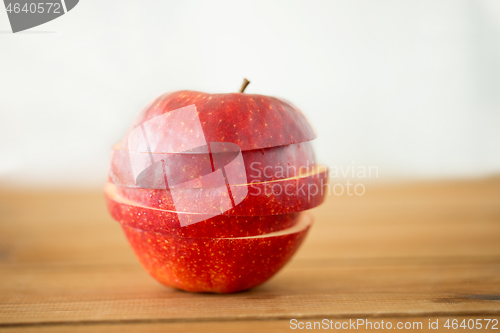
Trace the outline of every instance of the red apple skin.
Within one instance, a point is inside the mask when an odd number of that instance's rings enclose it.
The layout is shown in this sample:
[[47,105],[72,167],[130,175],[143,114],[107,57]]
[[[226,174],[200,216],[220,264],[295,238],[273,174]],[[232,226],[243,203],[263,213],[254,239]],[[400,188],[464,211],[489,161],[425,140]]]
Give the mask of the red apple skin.
[[[242,156],[245,164],[245,168],[244,172],[248,182],[262,182],[288,178],[296,176],[301,172],[308,171],[316,165],[313,149],[310,142],[304,142],[283,146],[267,148],[255,150],[243,151]],[[111,156],[111,165],[109,173],[109,181],[117,185],[128,187],[137,187],[132,171],[129,151],[117,145],[113,150]],[[210,157],[206,154],[164,154],[167,158],[171,155],[175,155],[176,163],[170,166],[172,170],[170,172],[175,178],[179,178],[183,177],[182,173],[186,174],[193,178],[197,178],[204,175],[202,165],[210,164]]]
[[140,230],[123,225],[124,233],[142,265],[150,275],[163,284],[170,287],[192,292],[231,293],[242,291],[255,287],[265,282],[280,270],[290,259],[300,246],[309,230],[309,226],[296,232],[279,236],[255,238],[190,238],[164,235]]
[[[316,136],[315,132],[301,111],[290,103],[280,99],[273,97],[240,93],[218,94],[210,94],[193,91],[178,91],[160,96],[148,107],[142,112],[122,142],[122,147],[128,147],[127,139],[129,134],[134,128],[155,117],[174,110],[195,104],[206,141],[211,142],[229,142],[237,144],[242,151],[259,149],[286,145],[313,140]],[[174,136],[190,137],[190,133],[177,132]],[[168,132],[164,137],[168,141]]]
[[[232,188],[241,188],[246,186],[248,189],[247,197],[235,207],[222,213],[224,215],[238,216],[273,215],[304,211],[311,209],[321,204],[327,194],[326,188],[328,181],[328,169],[323,166],[317,166],[314,171],[305,176],[283,179],[271,182],[267,182],[237,185]],[[176,211],[172,197],[169,190],[164,190],[133,188],[116,186],[116,191],[122,196],[140,205],[163,210]],[[192,195],[187,194],[184,196],[190,200],[189,205],[193,211],[203,211],[203,207],[196,206],[205,203],[201,198],[197,198],[197,189],[185,189],[186,193],[193,191]],[[221,196],[226,191],[226,187],[218,187],[211,189],[212,195],[217,196],[219,191]]]
[[114,200],[108,195],[106,195],[106,200],[109,212],[113,218],[121,224],[137,229],[169,235],[187,237],[244,237],[261,235],[289,228],[293,226],[297,223],[299,217],[299,213],[292,213],[276,215],[256,216],[234,216],[220,215],[189,225],[181,227],[179,222],[178,213],[125,204]]

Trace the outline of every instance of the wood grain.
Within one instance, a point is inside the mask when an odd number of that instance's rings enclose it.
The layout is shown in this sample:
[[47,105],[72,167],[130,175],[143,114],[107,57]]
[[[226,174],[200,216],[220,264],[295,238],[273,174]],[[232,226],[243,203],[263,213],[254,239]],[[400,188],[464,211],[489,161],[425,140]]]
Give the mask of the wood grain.
[[325,204],[313,211],[317,221],[305,244],[290,264],[266,284],[248,292],[230,295],[194,294],[173,290],[159,285],[142,270],[125,240],[119,226],[108,217],[101,192],[0,192],[0,328],[10,331],[28,330],[95,330],[124,331],[141,329],[179,331],[185,329],[211,331],[289,330],[290,317],[305,320],[324,319],[385,318],[396,322],[402,318],[419,318],[426,321],[439,316],[487,318],[500,317],[500,178],[480,180],[417,183],[407,184],[368,184],[364,196],[330,196]]

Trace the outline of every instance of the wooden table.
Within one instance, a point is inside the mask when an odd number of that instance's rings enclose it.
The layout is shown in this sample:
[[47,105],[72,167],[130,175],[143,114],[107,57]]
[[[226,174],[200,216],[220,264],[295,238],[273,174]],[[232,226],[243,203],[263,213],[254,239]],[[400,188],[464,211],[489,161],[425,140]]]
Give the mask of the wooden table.
[[128,245],[118,225],[108,216],[101,192],[21,192],[3,191],[0,196],[0,330],[8,332],[27,331],[112,331],[123,332],[147,330],[166,332],[189,331],[219,332],[290,331],[290,318],[307,323],[329,319],[333,323],[361,319],[395,325],[399,322],[423,322],[423,332],[428,329],[429,320],[438,322],[442,330],[453,331],[442,327],[447,319],[491,319],[500,317],[500,178],[482,180],[382,185],[367,184],[365,196],[330,196],[324,205],[314,210],[316,223],[305,243],[291,262],[270,281],[251,291],[231,295],[195,294],[169,289],[157,283],[142,269]]

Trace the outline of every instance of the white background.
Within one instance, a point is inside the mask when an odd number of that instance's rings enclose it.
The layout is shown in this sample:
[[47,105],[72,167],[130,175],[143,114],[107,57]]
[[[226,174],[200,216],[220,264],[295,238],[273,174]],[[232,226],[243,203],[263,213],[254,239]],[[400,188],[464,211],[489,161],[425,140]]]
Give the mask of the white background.
[[375,165],[379,167],[379,179],[483,177],[500,173],[500,1],[398,1],[229,1],[225,2],[82,0],[73,10],[58,19],[22,33],[11,34],[6,11],[0,7],[0,183],[18,186],[91,187],[104,183],[110,148],[122,135],[136,113],[147,103],[163,92],[184,89],[222,93],[237,91],[244,76],[252,81],[246,92],[284,97],[300,107],[317,130],[316,150],[319,161],[332,166]]

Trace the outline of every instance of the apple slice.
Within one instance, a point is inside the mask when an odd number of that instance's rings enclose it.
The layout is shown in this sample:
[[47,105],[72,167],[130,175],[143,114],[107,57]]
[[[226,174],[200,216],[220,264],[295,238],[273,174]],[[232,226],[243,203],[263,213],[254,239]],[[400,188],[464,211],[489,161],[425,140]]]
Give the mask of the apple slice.
[[105,188],[105,193],[108,209],[112,217],[121,224],[142,230],[187,237],[239,237],[254,236],[268,233],[288,228],[296,224],[300,213],[291,213],[276,215],[250,216],[230,216],[218,214],[214,215],[207,214],[183,213],[163,210],[141,206],[127,199],[120,196],[116,191],[116,187],[108,184]]
[[[200,150],[180,153],[164,153],[132,152],[116,144],[112,151],[109,178],[110,182],[121,186],[132,187],[141,187],[140,182],[134,174],[135,166],[145,170],[139,175],[148,179],[146,188],[165,188],[164,176],[167,175],[175,182],[197,178],[213,171],[211,161],[221,161],[221,165],[225,166],[236,157],[234,152],[226,151],[217,153]],[[269,181],[293,177],[315,166],[315,159],[311,143],[304,142],[290,145],[254,150],[242,151],[242,157],[245,167],[239,169],[245,179],[244,183]],[[153,161],[157,164],[151,168]]]
[[[236,144],[244,151],[293,144],[313,140],[316,136],[311,126],[301,111],[288,102],[272,97],[239,93],[219,94],[210,94],[193,91],[180,91],[166,94],[159,97],[141,113],[122,141],[122,146],[134,151],[151,151],[159,153],[179,152],[184,150],[203,145],[209,142],[228,142]],[[142,150],[147,145],[150,149]]]
[[[196,187],[177,188],[164,190],[133,188],[118,186],[108,183],[108,186],[115,186],[117,193],[138,205],[170,211],[200,213],[253,216],[258,215],[272,215],[303,211],[313,208],[322,203],[327,193],[326,188],[328,180],[328,169],[324,166],[317,166],[305,174],[289,178],[266,182],[256,182],[249,184],[242,184],[213,187]],[[228,196],[236,200],[231,201]]]
[[284,230],[254,237],[222,238],[194,238],[174,236],[139,230],[126,225],[122,226],[128,240],[139,260],[148,273],[162,284],[174,288],[195,292],[230,293],[246,290],[257,286],[265,282],[281,269],[290,259],[302,243],[312,223],[312,217],[307,214],[302,214],[299,222],[292,227]]

